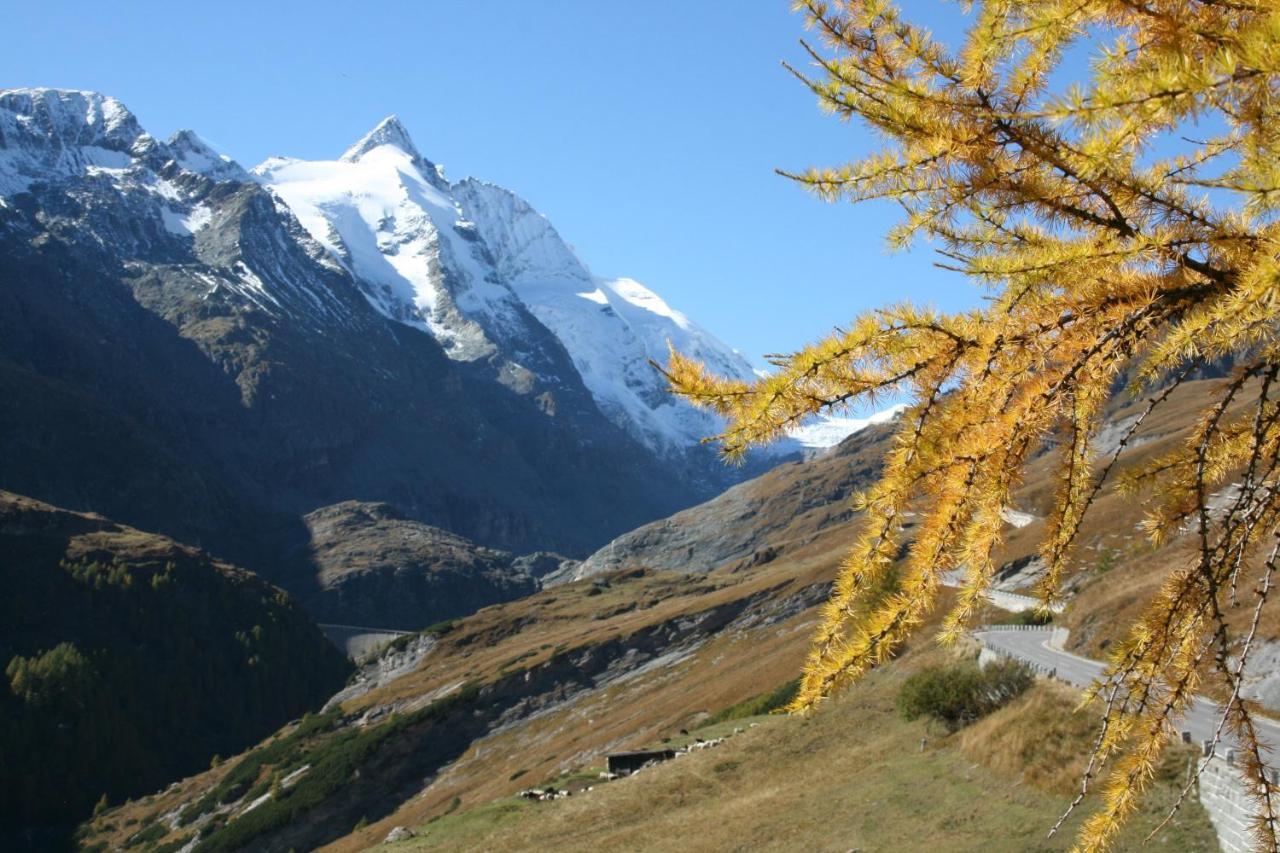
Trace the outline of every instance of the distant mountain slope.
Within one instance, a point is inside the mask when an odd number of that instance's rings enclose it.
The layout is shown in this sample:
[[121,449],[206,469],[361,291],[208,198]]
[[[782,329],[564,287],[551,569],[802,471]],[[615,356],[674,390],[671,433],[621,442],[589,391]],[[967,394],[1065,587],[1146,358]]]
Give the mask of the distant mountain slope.
[[389,505],[349,501],[311,512],[304,518],[310,533],[311,559],[318,571],[316,592],[303,602],[319,622],[347,621],[359,626],[415,630],[452,618],[467,615],[483,607],[525,596],[539,589],[539,576],[558,567],[563,558],[545,553],[518,557],[508,552],[485,548],[452,533],[409,519]]
[[305,710],[319,706],[345,680],[350,666],[283,591],[193,548],[95,516],[70,512],[6,492],[0,494],[0,659],[5,677],[0,686],[0,847],[48,849],[104,796],[117,803],[206,767],[214,754],[234,754]]
[[551,585],[633,567],[703,573],[731,564],[743,567],[768,563],[813,541],[819,534],[853,518],[849,503],[853,494],[874,484],[896,424],[891,421],[871,426],[846,438],[839,446],[815,459],[783,464],[708,501],[619,536],[580,563],[569,564],[546,580]]

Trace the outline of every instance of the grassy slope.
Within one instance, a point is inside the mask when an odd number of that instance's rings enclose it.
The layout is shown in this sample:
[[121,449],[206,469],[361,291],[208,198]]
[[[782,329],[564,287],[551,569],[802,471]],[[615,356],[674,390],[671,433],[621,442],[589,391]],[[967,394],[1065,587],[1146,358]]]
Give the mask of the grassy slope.
[[[769,717],[713,750],[697,752],[569,799],[545,803],[503,800],[416,827],[417,839],[390,848],[398,850],[779,850],[888,851],[892,850],[1023,851],[1067,849],[1083,812],[1058,837],[1044,837],[1070,796],[1028,784],[1019,772],[983,766],[999,752],[1000,739],[985,739],[982,732],[932,737],[923,752],[919,741],[929,732],[925,722],[903,723],[894,709],[894,695],[910,662],[877,674],[809,719]],[[1001,736],[1045,726],[1062,727],[1072,699],[1042,685],[1019,707],[1001,712]],[[1182,851],[1217,850],[1211,829],[1199,804],[1192,803],[1153,842],[1160,847]],[[1174,759],[1145,810],[1126,831],[1118,850],[1137,849],[1174,796],[1181,763]]]

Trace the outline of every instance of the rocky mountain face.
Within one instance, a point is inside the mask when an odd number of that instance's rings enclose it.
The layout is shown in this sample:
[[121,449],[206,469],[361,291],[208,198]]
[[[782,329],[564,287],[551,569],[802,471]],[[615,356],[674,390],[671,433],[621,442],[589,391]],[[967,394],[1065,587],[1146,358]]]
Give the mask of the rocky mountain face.
[[351,499],[388,503],[407,519],[515,553],[549,550],[582,557],[612,536],[709,496],[737,477],[694,442],[716,428],[706,415],[668,397],[646,360],[665,353],[667,339],[735,376],[751,370],[746,362],[635,282],[594,279],[541,215],[506,190],[473,181],[452,184],[415,148],[398,122],[386,121],[334,162],[271,159],[249,173],[185,130],[164,142],[149,135],[118,101],[97,94],[57,90],[8,90],[0,93],[0,394],[0,487],[162,532],[252,566],[309,600],[324,601],[306,514]]
[[409,518],[386,504],[348,501],[311,512],[304,519],[310,534],[311,561],[317,566],[318,589],[304,604],[320,623],[347,621],[356,625],[415,630],[475,611],[489,605],[526,596],[540,588],[539,577],[559,567],[565,558],[555,554],[539,553],[517,557],[509,552],[482,547],[464,538]]
[[208,766],[212,756],[239,752],[294,717],[317,706],[343,683],[350,666],[282,590],[193,548],[92,515],[66,511],[6,492],[0,492],[0,585],[0,666],[0,848],[54,850],[102,796],[116,804]]

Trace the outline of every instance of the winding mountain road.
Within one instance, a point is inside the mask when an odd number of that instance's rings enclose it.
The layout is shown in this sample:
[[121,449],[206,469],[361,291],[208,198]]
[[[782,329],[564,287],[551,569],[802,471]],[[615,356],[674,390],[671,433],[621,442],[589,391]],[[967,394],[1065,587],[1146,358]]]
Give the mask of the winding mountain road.
[[[982,629],[973,632],[978,641],[992,650],[1047,670],[1054,670],[1058,679],[1078,687],[1087,687],[1103,675],[1105,664],[1050,646],[1053,629],[1020,628],[1016,630]],[[1198,744],[1213,738],[1222,715],[1220,704],[1203,697],[1196,697],[1194,702],[1177,724],[1180,731],[1189,731],[1194,742]],[[1280,768],[1280,723],[1256,716],[1254,720],[1263,743],[1268,767]],[[1224,732],[1223,743],[1216,750],[1222,756],[1233,743]]]

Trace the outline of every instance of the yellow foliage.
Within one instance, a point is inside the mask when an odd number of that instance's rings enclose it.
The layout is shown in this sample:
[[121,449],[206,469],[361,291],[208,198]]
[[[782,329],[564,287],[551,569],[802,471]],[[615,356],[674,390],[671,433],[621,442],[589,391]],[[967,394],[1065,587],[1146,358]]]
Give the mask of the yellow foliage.
[[[846,165],[786,174],[829,200],[893,199],[906,215],[887,237],[897,247],[925,235],[940,247],[946,264],[988,290],[984,308],[956,315],[900,304],[858,318],[845,330],[774,362],[776,371],[752,383],[719,379],[674,351],[667,369],[674,391],[725,416],[727,426],[718,439],[730,460],[816,413],[899,395],[911,400],[878,484],[859,499],[861,528],[826,606],[793,710],[810,710],[834,690],[886,660],[934,606],[943,573],[964,567],[967,584],[943,626],[944,639],[964,629],[991,579],[1002,512],[1030,455],[1051,444],[1059,455],[1058,489],[1042,547],[1045,605],[1058,597],[1082,520],[1141,418],[1109,458],[1097,461],[1094,440],[1101,414],[1123,376],[1134,393],[1150,392],[1149,413],[1196,367],[1227,357],[1236,366],[1184,448],[1126,476],[1122,487],[1156,494],[1146,528],[1157,542],[1188,533],[1199,543],[1194,561],[1177,568],[1113,657],[1107,679],[1095,688],[1107,711],[1085,783],[1109,764],[1102,808],[1084,827],[1080,849],[1104,849],[1148,783],[1175,716],[1185,708],[1208,662],[1230,696],[1222,730],[1245,744],[1260,848],[1276,850],[1277,789],[1265,774],[1239,678],[1254,637],[1229,631],[1223,610],[1241,587],[1251,587],[1256,617],[1268,595],[1280,540],[1280,402],[1272,396],[1280,370],[1280,228],[1280,4],[1272,0],[974,0],[962,4],[972,21],[962,46],[950,50],[884,0],[800,0],[795,4],[821,42],[809,46],[813,73],[794,72],[832,114],[866,122],[886,140],[884,150]],[[875,588],[899,552],[901,513],[924,505],[896,591],[874,608],[858,607],[862,591]],[[1082,48],[1093,53],[1085,79],[1063,86],[1064,54]],[[1238,492],[1214,510],[1208,496],[1237,479]],[[1226,413],[1245,399],[1253,403],[1243,419]]]

